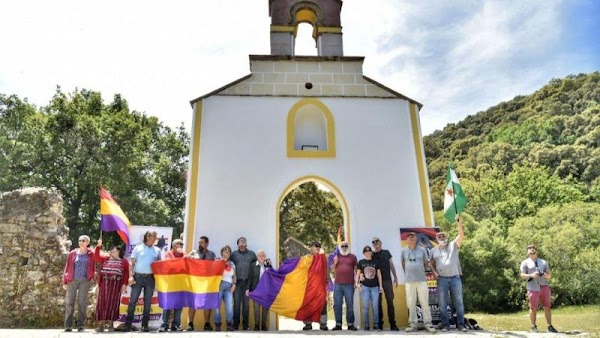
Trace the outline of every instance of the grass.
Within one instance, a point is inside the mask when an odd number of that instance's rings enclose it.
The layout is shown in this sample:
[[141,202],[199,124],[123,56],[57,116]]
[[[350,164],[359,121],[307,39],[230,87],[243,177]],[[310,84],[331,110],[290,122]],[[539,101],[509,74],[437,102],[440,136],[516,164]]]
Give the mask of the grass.
[[[586,306],[571,306],[552,309],[552,324],[559,332],[572,331],[584,331],[590,333],[600,334],[600,305],[590,305]],[[529,315],[527,311],[515,313],[495,314],[474,313],[465,315],[469,318],[474,318],[483,329],[493,331],[528,331],[530,327]],[[541,332],[546,332],[547,325],[545,319],[543,311],[540,309],[537,314],[537,325]]]

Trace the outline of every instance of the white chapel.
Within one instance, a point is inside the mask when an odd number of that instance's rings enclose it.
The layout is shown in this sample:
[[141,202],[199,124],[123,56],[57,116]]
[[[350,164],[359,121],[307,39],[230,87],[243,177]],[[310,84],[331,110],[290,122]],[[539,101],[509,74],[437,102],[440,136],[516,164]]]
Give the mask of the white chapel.
[[[286,194],[304,182],[313,181],[323,185],[333,192],[341,203],[344,217],[344,236],[349,242],[353,253],[361,260],[363,246],[370,245],[374,235],[382,239],[384,248],[391,251],[401,285],[404,277],[399,259],[401,249],[400,228],[434,226],[419,116],[421,104],[363,74],[364,56],[344,56],[341,19],[342,0],[268,0],[271,22],[270,31],[271,55],[249,55],[250,73],[225,86],[192,100],[193,120],[184,235],[187,248],[197,247],[199,236],[209,236],[211,249],[217,254],[222,246],[229,245],[236,251],[236,238],[246,236],[250,250],[264,249],[278,266],[279,220],[279,207]],[[312,27],[318,56],[295,56],[294,43],[299,23],[309,23]],[[404,287],[400,286],[395,290],[396,320],[399,325],[406,325],[408,313],[406,308]],[[354,304],[357,326],[361,322],[358,295]],[[274,330],[277,326],[277,319],[273,315],[269,323]]]

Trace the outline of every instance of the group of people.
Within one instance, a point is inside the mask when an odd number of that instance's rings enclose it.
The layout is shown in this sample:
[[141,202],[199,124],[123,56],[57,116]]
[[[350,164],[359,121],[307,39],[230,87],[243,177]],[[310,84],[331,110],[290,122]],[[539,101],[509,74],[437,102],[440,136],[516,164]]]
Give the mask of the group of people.
[[[96,307],[96,319],[99,325],[96,331],[114,331],[113,321],[118,319],[121,293],[131,284],[131,295],[124,327],[124,331],[131,331],[136,304],[143,291],[144,306],[141,325],[142,331],[149,332],[150,302],[156,286],[150,265],[161,258],[161,250],[154,245],[157,237],[156,232],[146,232],[142,244],[133,249],[130,262],[123,258],[123,249],[118,246],[112,246],[107,254],[102,252],[102,240],[98,241],[95,250],[90,249],[90,238],[84,235],[79,237],[79,247],[69,253],[63,277],[63,287],[66,291],[65,331],[72,331],[75,300],[78,299],[78,330],[83,331],[86,318],[87,295],[91,282],[95,275],[95,263],[100,263],[101,267],[98,278],[100,290]],[[383,319],[382,298],[385,297],[390,331],[400,331],[395,321],[394,288],[399,284],[391,252],[382,248],[382,241],[377,237],[373,237],[372,246],[366,245],[362,250],[364,258],[359,261],[350,251],[348,241],[341,242],[329,268],[334,277],[333,304],[336,325],[331,330],[342,330],[343,306],[345,302],[347,330],[356,331],[353,301],[355,289],[359,291],[362,301],[362,316],[365,322],[364,330],[382,330],[384,324]],[[456,329],[466,332],[461,277],[462,273],[458,252],[464,237],[462,218],[456,216],[458,236],[450,242],[447,233],[441,232],[436,235],[438,245],[428,253],[424,247],[417,245],[417,236],[413,231],[406,235],[408,246],[401,251],[400,261],[404,271],[406,299],[409,312],[409,326],[405,330],[410,333],[419,329],[416,304],[418,300],[421,305],[424,328],[431,333],[435,332],[429,307],[429,291],[427,283],[426,271],[430,269],[437,281],[437,291],[441,322],[439,327],[443,333],[450,329],[450,319],[446,310],[450,293],[456,313]],[[224,304],[225,314],[224,319],[219,307],[215,308],[214,321],[216,330],[249,330],[249,293],[256,288],[265,271],[273,267],[264,250],[253,251],[248,249],[246,238],[240,237],[237,242],[238,249],[234,251],[227,245],[222,248],[218,257],[208,248],[209,240],[205,235],[199,238],[198,249],[185,254],[183,241],[179,239],[173,241],[163,260],[184,257],[205,260],[224,260],[226,264],[219,288],[219,300]],[[521,265],[521,277],[527,281],[527,285],[532,331],[538,331],[535,323],[537,308],[540,300],[544,308],[549,331],[556,332],[551,323],[549,280],[551,275],[547,262],[537,257],[537,248],[533,244],[527,248],[529,257]],[[182,331],[181,320],[182,309],[163,311],[161,331]],[[254,331],[267,330],[268,309],[254,302]],[[320,330],[328,330],[326,303],[320,317]],[[205,320],[204,331],[213,331],[210,320],[212,310],[203,310]],[[194,331],[195,309],[189,309],[189,322],[186,331]],[[311,255],[323,253],[320,242],[316,241],[310,244]],[[312,330],[312,322],[304,322],[303,330]],[[373,314],[373,322],[368,319],[370,310]]]

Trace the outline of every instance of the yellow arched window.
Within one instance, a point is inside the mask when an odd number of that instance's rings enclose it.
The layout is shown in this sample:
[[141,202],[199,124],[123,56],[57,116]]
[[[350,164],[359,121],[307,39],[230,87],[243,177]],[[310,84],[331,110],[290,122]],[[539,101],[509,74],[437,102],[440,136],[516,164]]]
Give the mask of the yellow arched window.
[[327,106],[317,99],[309,98],[298,101],[288,113],[287,126],[287,157],[303,157],[332,158],[336,156],[335,137],[335,128],[333,116]]

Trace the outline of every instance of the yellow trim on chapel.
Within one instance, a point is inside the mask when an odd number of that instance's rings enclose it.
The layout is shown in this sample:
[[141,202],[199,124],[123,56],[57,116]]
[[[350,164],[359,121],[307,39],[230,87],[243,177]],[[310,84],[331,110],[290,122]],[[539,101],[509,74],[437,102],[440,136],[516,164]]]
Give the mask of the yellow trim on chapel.
[[343,238],[351,245],[350,217],[348,204],[344,196],[339,188],[329,180],[317,175],[307,175],[298,178],[291,182],[283,191],[279,198],[275,207],[275,218],[276,232],[275,247],[277,248],[276,253],[276,264],[279,265],[280,261],[279,252],[280,230],[280,217],[279,210],[282,202],[289,193],[303,183],[311,182],[317,182],[328,188],[340,202],[343,215],[343,226],[344,234]]
[[195,241],[195,230],[198,187],[199,169],[201,132],[202,114],[202,100],[195,103],[195,107],[193,123],[193,139],[191,151],[190,178],[190,183],[188,187],[188,212],[185,227],[186,232],[185,234],[186,242],[185,244],[187,248],[193,248]]
[[[292,158],[336,158],[335,133],[335,125],[333,115],[327,106],[319,100],[314,98],[306,98],[299,101],[292,107],[288,113],[287,124],[287,157]],[[307,105],[313,105],[319,108],[320,110],[325,116],[327,124],[327,150],[298,150],[294,149],[295,131],[294,127],[296,114],[300,109]]]
[[427,182],[427,176],[425,168],[425,161],[419,124],[419,117],[415,103],[409,102],[410,116],[416,157],[421,195],[422,205],[424,216],[425,225],[428,227],[433,227],[433,220],[429,194],[429,188]]

